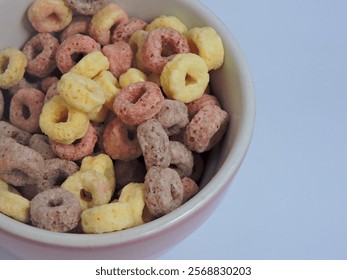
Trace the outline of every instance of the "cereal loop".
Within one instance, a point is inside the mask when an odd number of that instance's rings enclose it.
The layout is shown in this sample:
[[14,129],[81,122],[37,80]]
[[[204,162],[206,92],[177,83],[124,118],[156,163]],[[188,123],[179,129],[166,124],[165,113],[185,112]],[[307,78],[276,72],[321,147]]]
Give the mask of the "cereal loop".
[[130,125],[136,125],[140,124],[156,115],[160,110],[164,101],[164,97],[158,85],[151,82],[138,82],[122,89],[115,99],[113,106],[113,110],[122,121]]
[[99,43],[98,43],[92,38],[88,36],[80,34],[76,34],[70,37],[69,37],[64,41],[62,42],[57,51],[56,56],[56,60],[57,66],[62,73],[67,73],[76,63],[76,59],[81,55],[85,55],[91,52],[95,51],[99,51],[101,48]]
[[46,77],[56,68],[56,64],[55,57],[59,44],[58,40],[49,33],[39,33],[30,39],[24,46],[23,51],[28,61],[26,71],[30,74],[41,78]]
[[126,125],[120,118],[116,118],[108,123],[104,130],[103,137],[103,145],[106,152],[112,159],[123,160],[129,161],[137,158],[141,156],[142,152],[137,139],[136,132],[136,128],[132,126]]
[[30,201],[20,195],[11,192],[7,190],[4,190],[0,188],[0,213],[2,213],[16,220],[24,223],[28,223],[30,220]]
[[0,50],[0,88],[8,89],[16,85],[23,78],[27,64],[27,59],[23,52],[17,49],[11,48],[8,48]]
[[215,96],[208,94],[203,94],[201,97],[187,104],[189,118],[192,119],[199,110],[203,107],[209,105],[216,105],[220,107],[222,107],[221,106],[218,100]]
[[109,3],[109,0],[93,0],[95,1],[87,0],[65,0],[66,5],[67,5],[74,11],[80,14],[87,15],[92,15],[94,14],[102,8]]
[[103,90],[99,84],[93,80],[78,74],[72,72],[68,72],[62,76],[58,83],[57,88],[59,95],[71,106],[83,112],[87,113],[98,112],[102,107],[106,99],[105,94]]
[[31,136],[31,134],[21,129],[20,129],[6,121],[0,121],[0,138],[6,137],[7,138],[11,138],[20,144],[27,146],[29,143]]
[[142,57],[144,65],[148,70],[154,73],[161,73],[165,65],[178,54],[187,53],[190,51],[187,39],[184,36],[174,29],[170,28],[158,28],[148,33],[147,37],[144,42],[142,48]]
[[51,140],[59,142],[63,144],[70,144],[74,142],[74,141],[83,137],[87,130],[89,125],[89,120],[88,116],[84,113],[74,108],[69,105],[58,95],[53,97],[49,102],[45,103],[42,110],[39,121],[42,132],[46,134]]
[[80,219],[81,209],[77,199],[73,194],[66,190],[61,188],[57,188],[43,191],[37,195],[31,200],[30,215],[33,225],[39,228],[57,232],[66,232],[71,230],[76,227]]
[[86,132],[82,138],[75,144],[74,143],[70,144],[63,144],[53,140],[50,140],[51,147],[54,153],[59,156],[59,158],[67,160],[74,161],[79,160],[91,154],[97,141],[97,138],[95,130],[91,124],[90,124]]
[[143,61],[142,52],[142,47],[147,35],[149,33],[143,30],[138,30],[131,36],[129,40],[129,44],[132,50],[135,55],[135,59],[134,63],[137,68],[141,71],[147,74],[151,73],[150,72],[144,65]]
[[194,160],[192,152],[183,144],[179,142],[175,141],[170,141],[169,147],[171,156],[170,167],[171,168],[177,171],[181,178],[185,177],[189,177],[192,173],[193,170]]
[[147,23],[144,21],[140,19],[136,18],[132,18],[125,20],[118,25],[115,29],[112,38],[112,43],[120,41],[129,42],[129,41],[131,37],[135,32],[139,30],[143,30],[147,27]]
[[202,96],[209,82],[209,77],[207,65],[202,58],[194,54],[191,53],[187,54],[178,54],[169,62],[165,66],[161,74],[161,83],[163,90],[168,97],[186,103],[194,101]]
[[90,18],[85,16],[74,16],[70,24],[61,32],[60,37],[60,41],[62,42],[67,39],[67,38],[77,34],[88,35],[89,35],[89,28]]
[[88,54],[81,59],[70,71],[74,73],[78,74],[91,79],[98,75],[100,72],[105,71],[109,69],[109,62],[107,57],[103,55],[101,51],[95,51]]
[[199,188],[195,181],[188,177],[184,177],[181,181],[183,186],[184,191],[183,198],[183,203],[187,202],[192,197],[199,192]]
[[121,88],[123,88],[135,83],[140,82],[147,81],[147,77],[145,73],[141,72],[139,69],[135,68],[129,68],[128,70],[119,77],[119,84]]
[[42,33],[46,32],[49,33],[54,32],[58,32],[62,30],[67,26],[68,26],[72,19],[72,12],[65,4],[63,0],[35,0],[30,6],[28,10],[28,16],[29,20],[36,31]]
[[98,75],[93,78],[102,88],[106,96],[106,100],[104,104],[108,109],[112,110],[115,97],[117,96],[120,91],[119,84],[117,80],[110,71],[101,71]]
[[111,28],[118,25],[123,21],[128,19],[128,17],[124,10],[120,8],[117,4],[111,3],[101,9],[93,15],[90,25],[89,34],[97,41],[102,45],[108,45],[111,41]]
[[180,19],[174,16],[161,15],[153,20],[146,28],[145,30],[149,32],[159,28],[170,28],[174,29],[179,32],[179,33],[184,34],[188,31],[188,28],[184,25]]
[[11,100],[9,112],[9,118],[11,123],[21,129],[30,133],[33,133],[39,130],[39,120],[42,109],[44,102],[45,97],[44,93],[36,89],[32,88],[20,89]]

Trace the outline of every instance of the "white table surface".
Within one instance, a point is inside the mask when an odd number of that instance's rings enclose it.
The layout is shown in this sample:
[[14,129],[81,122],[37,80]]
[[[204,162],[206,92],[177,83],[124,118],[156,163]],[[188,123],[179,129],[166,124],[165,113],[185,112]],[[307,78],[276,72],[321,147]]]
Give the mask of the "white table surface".
[[[243,165],[228,190],[223,201],[211,217],[191,235],[160,258],[163,259],[347,259],[347,68],[347,2],[343,0],[282,0],[251,1],[247,0],[202,0],[229,28],[243,50],[252,71],[257,99],[257,117],[253,140]],[[16,259],[13,255],[0,248],[0,259]]]

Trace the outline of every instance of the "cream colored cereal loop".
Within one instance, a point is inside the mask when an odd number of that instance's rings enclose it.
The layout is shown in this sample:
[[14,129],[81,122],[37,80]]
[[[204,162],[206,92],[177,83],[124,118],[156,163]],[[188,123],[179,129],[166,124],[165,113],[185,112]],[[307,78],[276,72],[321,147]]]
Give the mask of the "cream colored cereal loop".
[[25,72],[25,68],[27,65],[27,61],[26,57],[23,52],[17,49],[13,48],[8,48],[0,50],[0,88],[7,89],[12,87],[18,83],[23,77]]
[[142,55],[142,49],[143,43],[148,33],[147,31],[142,30],[138,30],[130,37],[129,44],[135,54],[136,61],[136,67],[141,71],[145,73],[149,73],[149,71],[144,65]]
[[109,203],[113,194],[113,193],[108,180],[106,176],[94,170],[89,169],[80,171],[82,170],[76,172],[68,177],[61,186],[63,188],[73,193],[78,199],[83,210],[92,207]]
[[178,54],[169,62],[165,66],[161,74],[160,79],[163,90],[168,97],[186,103],[192,102],[202,96],[209,82],[208,68],[205,62],[200,56],[190,53],[185,54]]
[[109,62],[107,57],[103,55],[103,53],[99,51],[95,51],[88,54],[81,59],[70,71],[71,72],[78,74],[91,79],[98,75],[101,72],[109,69]]
[[117,80],[110,71],[101,71],[98,75],[93,78],[93,80],[97,82],[102,88],[106,96],[106,100],[104,104],[108,109],[112,110],[115,97],[117,96],[120,91],[119,84]]
[[0,179],[0,192],[1,190],[4,191],[8,191],[9,189],[9,188],[8,184],[4,181]]
[[188,30],[188,28],[182,22],[180,19],[174,16],[161,15],[153,20],[146,28],[145,30],[148,32],[158,28],[172,28],[182,34],[186,33]]
[[81,218],[81,222],[84,232],[89,233],[100,233],[111,232],[128,228],[143,224],[142,215],[145,204],[144,195],[145,197],[144,184],[139,184],[131,183],[123,188],[118,202],[108,204],[91,208],[82,212]]
[[13,218],[18,221],[25,223],[28,223],[30,219],[30,201],[20,195],[11,192],[7,190],[0,189],[0,212],[8,216]]
[[124,88],[130,85],[138,82],[147,81],[147,77],[145,73],[136,68],[131,68],[129,69],[119,77],[119,83],[121,88]]
[[222,40],[215,30],[210,27],[197,28],[190,29],[186,36],[189,44],[192,51],[202,57],[205,61],[208,67],[208,70],[215,70],[222,66],[224,59],[224,49],[223,45]]
[[80,169],[81,171],[90,170],[94,170],[102,174],[108,179],[112,193],[113,193],[115,189],[116,181],[113,162],[111,158],[106,154],[100,153],[102,154],[100,154],[96,156],[91,156],[85,157],[82,161]]
[[43,133],[44,133],[52,140],[65,144],[70,144],[74,142],[74,141],[83,137],[87,130],[89,125],[89,120],[88,116],[84,113],[67,104],[61,97],[60,95],[55,96],[43,106],[39,121],[40,127]]
[[108,116],[109,110],[106,106],[102,106],[102,107],[99,111],[95,112],[92,112],[87,114],[90,121],[96,122],[97,123],[101,123],[105,121]]
[[98,112],[102,107],[106,99],[105,94],[101,86],[95,81],[78,74],[69,72],[62,76],[60,80],[57,85],[57,89],[60,96],[70,105],[83,112],[87,113]]

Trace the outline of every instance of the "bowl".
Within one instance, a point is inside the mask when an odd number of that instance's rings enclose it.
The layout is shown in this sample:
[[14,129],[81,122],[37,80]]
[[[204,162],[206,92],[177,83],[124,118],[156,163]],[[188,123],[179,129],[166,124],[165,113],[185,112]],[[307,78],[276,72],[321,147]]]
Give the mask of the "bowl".
[[[223,107],[230,115],[229,127],[222,141],[209,154],[201,183],[201,191],[187,202],[167,215],[145,224],[133,228],[111,233],[97,234],[85,234],[57,233],[36,228],[16,221],[0,213],[0,245],[18,257],[25,259],[152,259],[161,255],[196,230],[213,212],[220,202],[226,189],[231,187],[231,183],[241,165],[251,141],[255,119],[255,99],[250,71],[240,47],[226,26],[206,7],[200,1],[182,0],[162,0],[158,6],[158,0],[146,0],[146,8],[143,8],[143,0],[118,0],[116,1],[129,15],[148,20],[155,18],[160,15],[175,15],[190,28],[194,27],[211,26],[219,33],[223,40],[225,51],[225,61],[222,67],[215,71],[211,72],[211,86]],[[2,37],[0,48],[11,47],[21,48],[26,40],[32,35],[32,29],[26,15],[27,8],[32,1],[26,0],[19,1],[4,0],[0,1],[0,33]]]

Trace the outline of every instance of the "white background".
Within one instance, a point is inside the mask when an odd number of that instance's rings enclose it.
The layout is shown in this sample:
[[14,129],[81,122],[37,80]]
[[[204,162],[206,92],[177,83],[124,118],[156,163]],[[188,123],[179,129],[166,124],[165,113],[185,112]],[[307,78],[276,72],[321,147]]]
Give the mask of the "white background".
[[[228,27],[240,45],[249,63],[253,76],[257,101],[257,117],[253,140],[243,165],[229,188],[222,203],[208,220],[194,233],[160,258],[163,259],[347,259],[347,43],[347,2],[343,0],[264,0],[260,1],[240,0],[202,0]],[[13,255],[0,248],[0,259],[14,259]]]

